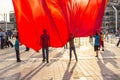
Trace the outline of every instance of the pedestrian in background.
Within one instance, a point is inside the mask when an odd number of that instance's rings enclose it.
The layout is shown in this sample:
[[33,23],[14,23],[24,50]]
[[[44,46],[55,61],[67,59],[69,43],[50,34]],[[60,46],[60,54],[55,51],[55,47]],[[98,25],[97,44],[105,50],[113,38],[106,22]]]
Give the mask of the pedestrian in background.
[[104,36],[102,32],[100,32],[100,47],[102,47],[102,51],[104,51]]
[[93,44],[93,35],[90,35],[89,37],[89,41],[92,46]]
[[105,34],[105,39],[108,43],[108,31],[106,31]]
[[118,47],[120,42],[120,27],[118,30],[119,35],[119,39],[116,46]]
[[2,41],[3,37],[2,33],[2,29],[0,27],[0,46],[1,50],[3,45],[2,43],[4,43]]
[[3,49],[5,45],[5,35],[6,37],[5,30],[4,32],[1,28],[0,30],[0,34],[1,42],[1,49]]
[[94,51],[96,52],[96,56],[94,57],[98,57],[98,53],[100,46],[100,37],[98,33],[97,31],[94,37],[95,38],[94,47]]
[[75,35],[74,35],[71,33],[70,32],[69,40],[70,52],[70,62],[72,57],[72,52],[73,50],[76,61],[78,61],[76,52],[74,42]]
[[68,49],[68,47],[67,42],[64,46],[64,49]]
[[15,45],[16,56],[17,62],[21,62],[19,49],[19,38],[20,37],[16,36]]
[[48,64],[49,62],[49,51],[50,41],[50,37],[47,33],[47,30],[45,29],[44,28],[43,33],[40,38],[41,46],[42,44],[42,54],[43,60],[41,61],[45,62],[45,59]]

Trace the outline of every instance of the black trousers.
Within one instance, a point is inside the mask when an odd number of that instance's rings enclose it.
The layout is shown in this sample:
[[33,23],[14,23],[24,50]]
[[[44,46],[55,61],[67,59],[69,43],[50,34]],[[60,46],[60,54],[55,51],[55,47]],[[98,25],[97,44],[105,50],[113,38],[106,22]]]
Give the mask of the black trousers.
[[26,47],[26,51],[29,51],[29,47]]
[[20,56],[19,49],[15,49],[16,53],[16,56],[17,62],[20,61]]
[[5,48],[4,47],[4,39],[1,39],[1,49]]
[[44,61],[46,59],[48,63],[49,55],[49,48],[48,47],[46,48],[42,48],[42,55]]
[[67,43],[66,43],[64,47],[64,49],[67,49],[68,48]]
[[120,42],[120,37],[119,40],[117,44],[118,47]]
[[75,47],[70,47],[70,60],[71,62],[72,54],[72,50],[74,53],[76,61],[78,60],[77,57],[77,56],[76,52]]

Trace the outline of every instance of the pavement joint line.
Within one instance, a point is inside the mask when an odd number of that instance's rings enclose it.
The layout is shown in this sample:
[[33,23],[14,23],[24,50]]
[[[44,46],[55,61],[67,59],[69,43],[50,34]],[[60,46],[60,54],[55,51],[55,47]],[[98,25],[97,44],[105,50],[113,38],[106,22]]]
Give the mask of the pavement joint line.
[[[79,57],[79,60],[85,60],[98,59],[96,57]],[[24,61],[29,60],[27,61],[33,60],[31,61],[38,60],[42,60],[42,58],[22,58],[23,61],[26,60]],[[99,59],[119,59],[120,57],[120,56],[118,57],[99,57]],[[69,60],[69,58],[50,58],[50,60]],[[17,60],[14,58],[10,58],[12,59],[0,59],[0,62],[9,61]],[[73,60],[75,59],[74,57]]]

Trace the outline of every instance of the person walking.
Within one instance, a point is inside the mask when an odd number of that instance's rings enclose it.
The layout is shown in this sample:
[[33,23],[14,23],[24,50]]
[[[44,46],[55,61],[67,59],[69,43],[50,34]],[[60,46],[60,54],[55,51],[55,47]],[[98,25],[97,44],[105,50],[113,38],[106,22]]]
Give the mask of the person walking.
[[120,42],[120,36],[116,46],[118,47]]
[[116,46],[118,47],[120,42],[120,27],[118,31],[119,35],[119,39]]
[[47,33],[47,30],[45,29],[44,28],[43,33],[40,38],[42,38],[40,40],[42,47],[42,54],[43,60],[41,61],[45,62],[45,59],[48,64],[49,62],[49,51],[50,41],[50,37]]
[[93,35],[90,35],[89,37],[89,41],[92,46],[93,44]]
[[102,47],[102,51],[104,51],[104,36],[102,32],[100,32],[100,47]]
[[4,43],[3,39],[3,35],[1,27],[0,29],[0,48],[3,49],[3,41]]
[[18,36],[16,36],[15,45],[16,56],[17,62],[21,62],[19,50],[19,40]]
[[94,51],[96,52],[96,56],[94,57],[98,57],[98,53],[100,45],[100,37],[98,33],[97,31],[94,37],[95,38],[94,47]]
[[64,46],[64,49],[68,49],[68,47],[67,42]]
[[76,36],[71,33],[70,34],[69,39],[69,43],[70,49],[69,47],[70,51],[70,60],[71,62],[72,54],[72,50],[74,53],[76,61],[78,61],[76,52],[74,42],[74,38]]
[[108,35],[108,31],[106,31],[105,34],[105,39],[108,43],[108,38],[109,40]]
[[1,49],[3,49],[5,45],[5,35],[6,37],[5,30],[4,32],[1,28],[0,30],[0,34],[1,42]]

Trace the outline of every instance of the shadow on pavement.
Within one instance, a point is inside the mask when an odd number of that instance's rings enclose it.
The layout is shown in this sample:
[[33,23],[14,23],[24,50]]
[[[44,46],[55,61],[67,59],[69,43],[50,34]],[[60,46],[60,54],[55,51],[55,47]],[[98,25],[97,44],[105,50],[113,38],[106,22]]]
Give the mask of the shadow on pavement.
[[101,72],[102,78],[102,80],[119,80],[120,79],[120,75],[118,74],[117,74],[108,68],[106,66],[100,59],[99,57],[97,63],[98,64]]
[[37,74],[41,69],[42,71],[42,67],[43,68],[47,65],[42,63],[39,65],[37,66],[39,67],[37,67],[31,71],[30,72],[20,79],[21,80],[31,80],[31,78]]
[[21,73],[16,73],[12,75],[6,77],[0,78],[0,80],[20,80]]
[[18,64],[20,63],[14,63],[6,67],[1,70],[0,71],[0,75],[2,75],[8,72],[8,71],[20,66],[21,64],[22,63]]
[[70,80],[75,68],[77,64],[77,63],[76,61],[70,70],[70,63],[71,65],[70,61],[67,66],[66,70],[63,76],[62,80]]
[[[118,68],[116,60],[116,58],[113,58],[116,56],[115,53],[112,52],[108,50],[103,51],[105,52],[101,52],[101,55],[105,64],[110,63],[117,68]],[[105,57],[107,58],[104,58]],[[111,59],[111,57],[112,57],[112,58]]]
[[[57,62],[62,56],[66,50],[67,49],[60,49],[63,50],[58,53],[56,53],[56,55],[52,58],[56,58],[58,59],[51,59],[49,64],[46,66],[49,66],[55,62]],[[60,58],[58,58],[58,57],[59,57]]]
[[[14,50],[14,54],[11,55],[6,57],[2,58],[3,59],[15,58],[16,58],[16,54]],[[20,51],[20,55],[21,55],[26,52],[23,51]],[[9,55],[9,53],[7,54]]]
[[[15,53],[15,52],[11,47],[10,49],[12,50],[5,50],[7,51],[3,50],[5,51],[1,53],[0,56],[1,57],[2,56],[6,56],[7,54]],[[10,53],[8,53],[8,52],[9,52]]]

